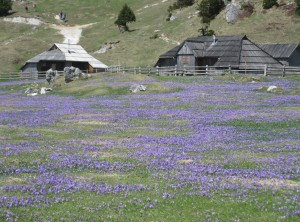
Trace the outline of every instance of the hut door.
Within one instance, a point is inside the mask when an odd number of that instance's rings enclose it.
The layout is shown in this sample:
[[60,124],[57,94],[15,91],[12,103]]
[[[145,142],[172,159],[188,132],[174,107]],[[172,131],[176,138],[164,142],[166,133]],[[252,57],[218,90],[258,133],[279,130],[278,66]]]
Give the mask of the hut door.
[[56,70],[56,64],[51,64],[51,66],[52,70]]

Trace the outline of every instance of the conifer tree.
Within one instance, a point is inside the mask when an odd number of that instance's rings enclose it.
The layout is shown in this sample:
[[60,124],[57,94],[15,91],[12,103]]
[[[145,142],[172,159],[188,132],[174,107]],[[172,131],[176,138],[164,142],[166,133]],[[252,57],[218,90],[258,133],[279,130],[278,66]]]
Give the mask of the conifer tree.
[[202,17],[202,22],[204,23],[208,23],[216,17],[224,7],[225,5],[223,1],[221,0],[202,0],[201,3],[198,4],[199,16]]
[[277,0],[263,0],[263,8],[265,9],[269,9],[273,7],[274,5],[278,6]]
[[10,0],[0,0],[0,16],[4,16],[7,15],[12,8],[12,1]]
[[296,10],[296,14],[300,16],[300,0],[295,0],[296,6],[297,7]]
[[125,4],[122,9],[119,13],[117,20],[115,22],[116,25],[118,25],[119,29],[123,28],[125,30],[123,31],[128,31],[129,29],[127,25],[127,23],[134,22],[136,21],[136,18],[134,13],[130,7],[126,4]]

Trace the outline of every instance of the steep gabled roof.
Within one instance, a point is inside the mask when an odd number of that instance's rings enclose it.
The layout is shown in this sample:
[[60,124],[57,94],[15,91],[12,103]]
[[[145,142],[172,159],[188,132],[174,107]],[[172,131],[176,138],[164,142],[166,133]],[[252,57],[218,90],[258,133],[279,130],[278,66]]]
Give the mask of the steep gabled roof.
[[65,56],[63,52],[57,49],[56,50],[46,51],[28,60],[27,63],[36,63],[40,61],[66,61]]
[[292,54],[299,46],[299,44],[260,44],[259,47],[263,49],[263,50],[267,52],[275,58],[289,58]]
[[208,57],[219,58],[218,62],[215,64],[216,66],[233,65],[239,65],[241,48],[242,48],[242,43],[245,38],[246,40],[246,37],[242,35],[238,35],[234,36],[224,36],[216,37],[215,39],[215,43],[212,42],[210,46],[207,49],[204,55],[206,57]]
[[260,47],[249,40],[243,40],[240,64],[243,66],[247,65],[248,66],[254,66],[258,65],[265,64],[269,66],[280,66],[282,65],[279,61],[274,58],[268,53],[262,49]]
[[55,43],[50,49],[38,55],[27,61],[27,63],[36,63],[40,61],[61,61],[80,62],[88,62],[92,67],[97,68],[107,68],[107,66],[86,52],[80,45]]
[[[241,40],[246,36],[243,35],[235,35],[231,36],[219,36],[215,38],[215,41],[219,44],[215,44],[215,47],[211,48],[209,47],[213,45],[214,40],[212,36],[204,36],[192,37],[187,39],[182,43],[163,54],[158,57],[161,58],[171,58],[176,57],[177,53],[181,48],[184,44],[187,44],[191,50],[193,50],[196,57],[204,57],[202,56],[211,57],[218,57],[222,55],[226,50],[228,54],[231,48],[232,50],[232,46],[239,45],[240,45]],[[204,54],[205,51],[205,56]]]
[[185,43],[189,48],[189,49],[193,51],[195,57],[202,57],[205,51],[205,43],[201,42],[187,41]]
[[177,53],[182,46],[184,44],[181,44],[173,48],[161,55],[160,56],[159,58],[171,58],[176,57]]
[[266,52],[257,45],[251,41],[244,35],[232,35],[230,36],[204,36],[194,37],[186,39],[183,43],[176,47],[161,55],[158,59],[169,58],[175,58],[179,50],[186,44],[193,53],[196,58],[219,58],[215,66],[242,65],[246,64],[250,66],[253,65],[257,65],[266,64],[270,66],[281,66],[282,64],[271,56],[270,54]]

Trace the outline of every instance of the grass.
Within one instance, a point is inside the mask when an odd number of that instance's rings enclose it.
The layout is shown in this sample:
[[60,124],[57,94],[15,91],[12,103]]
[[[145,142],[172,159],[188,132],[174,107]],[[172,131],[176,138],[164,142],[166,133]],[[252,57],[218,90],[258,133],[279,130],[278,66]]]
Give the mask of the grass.
[[[119,221],[152,221],[158,219],[155,215],[161,212],[161,219],[164,221],[173,221],[179,218],[183,221],[197,220],[201,221],[210,220],[214,221],[218,218],[222,218],[227,221],[241,220],[244,221],[273,221],[277,219],[279,214],[268,214],[268,211],[272,211],[272,204],[277,204],[278,198],[264,196],[257,200],[255,204],[251,203],[251,199],[246,202],[241,202],[233,200],[229,201],[222,200],[222,196],[213,200],[209,197],[193,196],[180,196],[171,200],[166,199],[162,199],[157,195],[152,192],[144,192],[139,195],[128,193],[125,200],[124,196],[115,197],[111,195],[103,195],[100,200],[91,194],[79,193],[70,195],[71,202],[50,206],[47,212],[36,208],[26,209],[19,209],[19,221],[33,221],[39,218],[46,218],[54,220],[98,220],[100,217],[102,220]],[[147,203],[155,203],[153,208],[140,209],[147,205]],[[298,219],[295,217],[285,218],[285,221],[294,221]],[[236,217],[238,208],[244,209]],[[261,206],[265,209],[265,213],[260,210]],[[266,199],[269,201],[267,205],[264,204]],[[77,214],[73,213],[76,208]],[[149,201],[149,196],[153,197]],[[64,209],[64,213],[62,215],[62,209]],[[78,204],[79,200],[82,204]]]
[[[54,2],[42,0],[36,0],[37,8],[35,12],[30,8],[29,13],[26,13],[22,4],[18,2],[14,2],[13,9],[13,14],[8,17],[20,16],[29,17],[37,17],[43,20],[46,24],[41,26],[35,27],[28,25],[9,23],[0,20],[0,45],[1,49],[0,56],[4,65],[0,66],[0,72],[16,72],[29,59],[38,54],[46,50],[55,42],[62,42],[63,37],[55,30],[46,25],[52,23],[61,25],[61,22],[53,19],[62,9],[67,15],[68,22],[65,24],[71,26],[91,23],[95,24],[83,30],[82,37],[80,43],[86,50],[98,59],[108,65],[116,65],[121,64],[127,66],[151,66],[155,64],[159,55],[176,46],[176,42],[181,42],[188,37],[195,36],[199,34],[197,30],[203,26],[197,16],[186,18],[190,15],[196,13],[196,5],[180,10],[176,10],[173,14],[178,18],[172,22],[166,21],[168,7],[173,3],[169,1],[163,2],[159,0],[154,1],[148,0],[141,1],[131,0],[126,2],[133,10],[137,18],[136,22],[129,24],[131,32],[125,33],[120,33],[118,29],[114,24],[118,14],[124,3],[120,0],[108,1],[110,0],[100,1],[92,0],[82,1],[78,0],[72,1],[65,1],[59,0]],[[281,8],[273,8],[264,13],[262,9],[262,0],[254,0],[255,12],[251,17],[240,20],[233,24],[227,24],[224,18],[224,10],[211,24],[211,29],[215,30],[217,35],[224,35],[245,34],[255,43],[299,43],[300,22],[300,18],[295,16],[287,16]],[[119,41],[115,48],[103,54],[95,54],[94,52],[98,50],[106,43]],[[160,38],[154,39],[149,38],[155,34],[167,36],[171,41],[168,42]],[[161,30],[158,32],[153,32],[156,30]]]
[[299,122],[297,121],[289,122],[285,121],[281,122],[260,122],[244,120],[232,120],[234,121],[230,121],[226,122],[226,125],[234,126],[237,127],[254,129],[259,130],[279,129],[284,129],[292,127],[296,127],[299,126]]
[[[64,77],[59,77],[52,86],[53,89],[55,89],[55,94],[64,95],[71,95],[79,98],[106,95],[117,96],[131,94],[130,89],[129,91],[131,85],[130,81],[134,81],[145,82],[151,78],[147,76],[140,74],[135,75],[113,74],[105,75],[107,79],[115,81],[119,81],[121,85],[117,86],[111,86],[105,83],[101,77],[102,74],[97,74],[92,76],[92,81],[74,81],[66,84],[64,81]],[[176,88],[168,87],[158,82],[151,82],[147,84],[147,91],[144,92],[144,94],[159,93],[164,93],[177,92],[181,90],[180,88]],[[28,88],[34,88],[49,87],[48,83],[44,82],[39,83],[31,84],[22,84],[10,86],[3,86],[2,89],[8,89],[12,91],[16,92],[21,90],[24,91]],[[123,82],[125,85],[123,86]],[[80,88],[80,90],[77,89]]]
[[[299,177],[297,173],[299,152],[295,135],[299,130],[299,118],[294,116],[282,121],[269,121],[266,116],[260,121],[235,118],[231,120],[216,121],[223,113],[256,107],[258,113],[262,108],[272,113],[274,119],[279,113],[285,115],[295,111],[296,104],[289,106],[292,102],[287,100],[284,108],[278,106],[278,113],[274,111],[273,105],[261,101],[262,97],[271,95],[266,92],[255,93],[247,83],[237,100],[235,85],[244,84],[242,79],[224,79],[212,80],[205,78],[150,77],[141,75],[117,74],[106,73],[87,80],[78,80],[65,85],[62,78],[55,82],[52,95],[40,95],[36,97],[23,96],[21,92],[31,84],[0,86],[0,90],[4,90],[5,94],[1,94],[0,115],[0,202],[12,198],[36,198],[34,205],[3,206],[0,210],[0,220],[17,221],[165,221],[211,221],[299,221],[299,196],[296,189],[299,184]],[[32,119],[36,120],[59,117],[58,121],[48,126],[38,125],[28,126],[20,124],[24,117],[20,116],[12,123],[8,112],[14,114],[23,110],[51,112]],[[124,191],[103,192],[96,186],[111,187],[120,186],[120,187],[144,185],[148,187],[140,190],[125,189]],[[148,91],[135,94],[128,93],[128,87],[135,83],[144,83]],[[199,91],[214,96],[199,100]],[[285,79],[285,84],[297,85],[294,80]],[[18,107],[6,105],[13,100]],[[29,171],[33,169],[45,169],[45,172]],[[222,100],[224,104],[215,104],[215,99]],[[37,83],[36,87],[46,86],[44,82]],[[272,94],[275,98],[290,95]],[[211,91],[210,85],[222,90]],[[260,172],[266,173],[266,177],[259,177]],[[24,191],[17,190],[19,186],[24,186]],[[118,163],[127,167],[118,168]],[[12,173],[4,173],[8,168]],[[9,187],[13,187],[11,191],[6,191]],[[246,100],[251,94],[251,101]],[[189,88],[191,83],[195,88]],[[29,143],[23,146],[21,142]],[[280,172],[278,178],[276,172]]]

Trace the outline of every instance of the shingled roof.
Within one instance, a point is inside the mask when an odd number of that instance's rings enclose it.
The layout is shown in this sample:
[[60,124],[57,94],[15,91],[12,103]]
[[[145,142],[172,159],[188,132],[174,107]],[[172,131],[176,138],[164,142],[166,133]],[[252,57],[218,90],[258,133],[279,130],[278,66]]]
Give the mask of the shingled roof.
[[260,47],[271,55],[275,58],[289,58],[292,54],[299,46],[299,44],[260,44],[259,47]]
[[196,58],[219,58],[215,66],[229,66],[227,65],[243,66],[247,65],[247,66],[267,64],[269,66],[281,66],[282,64],[261,48],[257,45],[251,41],[244,35],[234,35],[230,36],[202,36],[190,38],[186,39],[184,42],[163,54],[158,59],[171,58],[176,58],[178,52],[185,43],[191,50]]
[[171,49],[163,54],[158,57],[160,58],[171,58],[176,57],[176,55],[179,50],[182,46],[184,44],[181,44]]
[[80,62],[87,62],[94,68],[107,68],[107,66],[89,54],[79,45],[71,44],[55,43],[50,49],[34,57],[26,62],[27,63],[37,63],[40,61],[61,61]]

